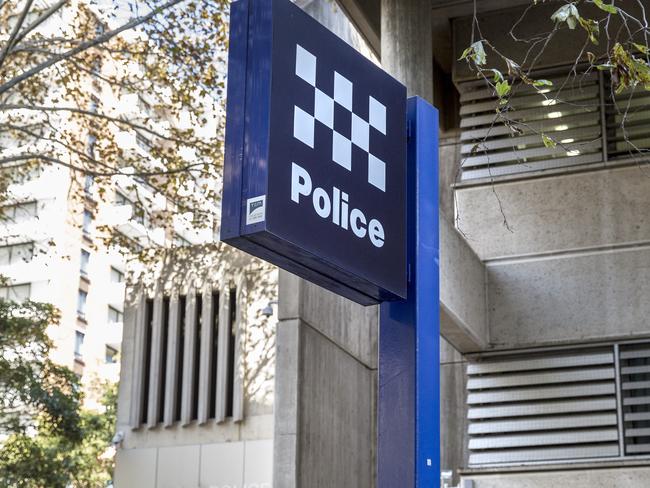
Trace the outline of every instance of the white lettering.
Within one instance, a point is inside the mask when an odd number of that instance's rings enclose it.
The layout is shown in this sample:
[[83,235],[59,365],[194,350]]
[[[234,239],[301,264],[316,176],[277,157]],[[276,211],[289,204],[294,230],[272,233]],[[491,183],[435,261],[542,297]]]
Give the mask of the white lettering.
[[377,219],[373,219],[369,222],[368,229],[369,237],[372,244],[380,249],[384,244],[384,238],[385,240],[384,230],[382,225]]
[[322,219],[331,219],[333,224],[345,230],[351,229],[355,236],[361,239],[368,237],[373,246],[380,248],[385,244],[385,232],[383,226],[379,220],[373,218],[368,222],[364,212],[357,208],[353,208],[349,211],[349,195],[336,187],[332,187],[331,194],[323,188],[319,187],[313,188],[312,179],[307,170],[292,162],[291,187],[291,200],[299,204],[301,195],[307,197],[311,195],[314,210]]
[[310,175],[305,169],[294,163],[292,165],[291,199],[295,202],[299,204],[299,195],[308,196],[312,190],[312,183]]
[[313,205],[316,212],[320,217],[325,218],[329,218],[331,211],[331,202],[329,197],[326,191],[322,188],[316,188],[313,193],[312,200],[313,198]]
[[[366,222],[365,216],[363,214],[360,210],[355,208],[350,213],[350,218],[351,228],[353,232],[356,236],[360,238],[364,238],[366,234],[366,230],[365,226]],[[361,221],[362,225],[359,225],[359,221]]]

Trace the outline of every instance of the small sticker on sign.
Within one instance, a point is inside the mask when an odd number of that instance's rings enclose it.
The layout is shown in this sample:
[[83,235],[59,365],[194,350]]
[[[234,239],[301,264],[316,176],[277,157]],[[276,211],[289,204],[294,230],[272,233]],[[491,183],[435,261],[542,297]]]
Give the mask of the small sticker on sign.
[[250,225],[262,222],[265,220],[265,205],[266,195],[261,196],[247,199],[246,212],[246,225]]

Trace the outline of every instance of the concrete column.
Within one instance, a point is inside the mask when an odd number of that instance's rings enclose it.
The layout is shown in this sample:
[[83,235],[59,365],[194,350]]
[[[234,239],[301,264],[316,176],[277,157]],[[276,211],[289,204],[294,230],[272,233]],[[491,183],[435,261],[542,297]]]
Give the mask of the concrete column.
[[432,103],[433,97],[433,65],[431,5],[430,0],[381,0],[381,59],[383,67],[399,80],[407,86],[408,96],[417,95]]

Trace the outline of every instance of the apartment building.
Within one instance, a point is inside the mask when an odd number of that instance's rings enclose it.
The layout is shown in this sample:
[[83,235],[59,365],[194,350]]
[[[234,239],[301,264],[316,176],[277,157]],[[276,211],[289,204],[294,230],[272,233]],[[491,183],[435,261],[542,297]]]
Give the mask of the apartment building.
[[[8,184],[0,212],[0,274],[9,281],[0,290],[0,297],[16,300],[30,300],[51,303],[61,311],[60,325],[51,327],[49,332],[54,344],[52,355],[55,361],[71,368],[81,379],[86,395],[86,406],[98,407],[96,385],[102,381],[118,382],[123,328],[125,285],[128,273],[142,273],[142,267],[133,254],[144,247],[182,247],[214,240],[211,226],[200,232],[194,230],[186,217],[176,215],[170,223],[155,222],[152,216],[164,211],[173,213],[175,203],[126,167],[115,176],[104,176],[97,180],[91,175],[75,169],[81,167],[102,173],[101,165],[84,164],[81,152],[90,158],[100,159],[97,123],[81,124],[70,110],[56,110],[46,117],[38,111],[16,109],[2,113],[0,137],[0,153],[4,156],[31,152],[55,156],[59,163],[40,162],[4,168],[3,181]],[[108,113],[117,119],[132,120],[155,129],[177,123],[154,109],[147,95],[115,87],[106,81],[111,74],[138,68],[116,61],[109,63],[105,58],[88,73],[81,69],[76,93],[68,95],[70,87],[54,82],[42,94],[42,105],[76,107],[91,113]],[[88,2],[75,0],[37,27],[44,38],[62,36],[78,22],[77,14],[82,10],[95,24],[98,33],[105,29],[100,13]],[[150,153],[158,142],[149,132],[116,125],[109,127],[111,136],[127,159],[152,160]],[[47,2],[36,2],[26,22],[31,22],[48,6]],[[67,131],[75,134],[68,140],[63,136]]]

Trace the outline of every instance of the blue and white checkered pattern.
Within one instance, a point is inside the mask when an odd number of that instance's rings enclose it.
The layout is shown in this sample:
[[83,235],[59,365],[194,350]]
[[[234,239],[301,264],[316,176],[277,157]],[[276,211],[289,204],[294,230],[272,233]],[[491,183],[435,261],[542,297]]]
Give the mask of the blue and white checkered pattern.
[[[314,114],[310,114],[299,107],[294,105],[294,137],[313,149],[315,142],[315,125],[317,121],[332,130],[332,160],[336,163],[350,171],[352,167],[352,148],[353,144],[367,153],[368,169],[368,182],[382,191],[386,192],[386,166],[385,162],[373,155],[369,148],[370,132],[371,127],[386,136],[386,107],[374,98],[369,95],[369,121],[365,120],[354,113],[352,104],[354,87],[353,83],[337,72],[334,72],[334,93],[332,97],[320,90],[316,85],[316,72],[317,58],[298,44],[296,50],[296,75],[314,88]],[[346,137],[335,130],[334,123],[335,103],[344,108],[350,113],[351,121],[351,138]]]

